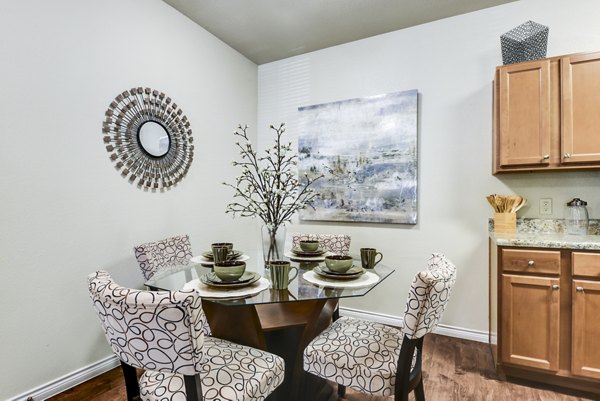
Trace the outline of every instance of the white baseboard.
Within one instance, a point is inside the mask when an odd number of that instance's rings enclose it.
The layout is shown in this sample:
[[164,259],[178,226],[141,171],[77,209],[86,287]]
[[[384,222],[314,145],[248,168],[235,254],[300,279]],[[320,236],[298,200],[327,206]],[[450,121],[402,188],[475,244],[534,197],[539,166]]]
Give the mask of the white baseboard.
[[32,397],[34,401],[43,401],[97,376],[105,372],[118,366],[120,363],[116,355],[112,355],[101,360],[79,369],[26,392],[6,401],[26,401],[28,397]]
[[[488,343],[489,339],[489,333],[486,331],[481,331],[439,324],[434,333],[441,335],[459,338],[484,343]],[[402,323],[402,318],[397,316],[388,315],[358,310],[350,308],[340,307],[340,315],[347,316],[393,326],[400,327]]]

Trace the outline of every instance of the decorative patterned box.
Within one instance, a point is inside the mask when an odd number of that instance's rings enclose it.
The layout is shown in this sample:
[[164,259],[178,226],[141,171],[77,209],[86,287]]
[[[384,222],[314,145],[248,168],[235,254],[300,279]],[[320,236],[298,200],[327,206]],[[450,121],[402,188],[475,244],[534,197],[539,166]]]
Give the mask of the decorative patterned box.
[[549,28],[545,26],[532,21],[528,21],[501,35],[501,43],[503,63],[505,65],[531,60],[538,60],[546,57]]

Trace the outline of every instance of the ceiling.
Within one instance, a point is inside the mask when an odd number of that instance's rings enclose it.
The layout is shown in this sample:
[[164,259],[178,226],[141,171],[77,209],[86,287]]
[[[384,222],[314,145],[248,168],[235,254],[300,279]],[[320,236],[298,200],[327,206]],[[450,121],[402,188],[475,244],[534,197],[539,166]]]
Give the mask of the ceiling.
[[258,65],[352,41],[494,6],[511,2],[516,0],[163,0]]

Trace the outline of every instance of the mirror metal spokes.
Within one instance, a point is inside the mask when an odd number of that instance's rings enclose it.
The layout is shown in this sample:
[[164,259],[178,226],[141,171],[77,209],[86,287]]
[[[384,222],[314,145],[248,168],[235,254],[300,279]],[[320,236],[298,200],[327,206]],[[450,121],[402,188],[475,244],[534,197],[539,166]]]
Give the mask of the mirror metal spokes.
[[139,187],[153,190],[168,189],[181,181],[188,171],[193,159],[194,149],[192,133],[188,119],[170,97],[161,92],[147,88],[138,87],[123,92],[115,98],[106,111],[103,127],[104,142],[112,160],[122,176],[128,178],[131,183],[136,183]]

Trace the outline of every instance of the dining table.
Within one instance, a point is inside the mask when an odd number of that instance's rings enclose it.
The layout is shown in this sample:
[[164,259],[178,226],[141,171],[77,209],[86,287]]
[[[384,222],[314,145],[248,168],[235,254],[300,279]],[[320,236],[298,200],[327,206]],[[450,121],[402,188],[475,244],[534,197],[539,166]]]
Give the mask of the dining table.
[[[210,264],[195,263],[185,266],[175,266],[158,273],[144,284],[151,290],[167,290],[172,291],[190,288],[197,288],[202,298],[202,306],[213,336],[260,349],[279,355],[285,360],[285,375],[283,383],[267,400],[311,400],[330,399],[335,389],[324,381],[303,371],[303,351],[307,344],[339,317],[339,299],[365,296],[393,273],[394,269],[380,263],[372,269],[366,269],[360,279],[346,280],[331,280],[315,275],[314,269],[322,266],[322,262],[288,259],[297,270],[297,275],[290,281],[287,290],[271,289],[269,269],[264,267],[264,261],[248,261],[246,270],[260,276],[256,283],[246,288],[236,288],[220,291],[205,285],[205,279],[212,271]],[[360,260],[355,260],[355,265],[360,266]]]

